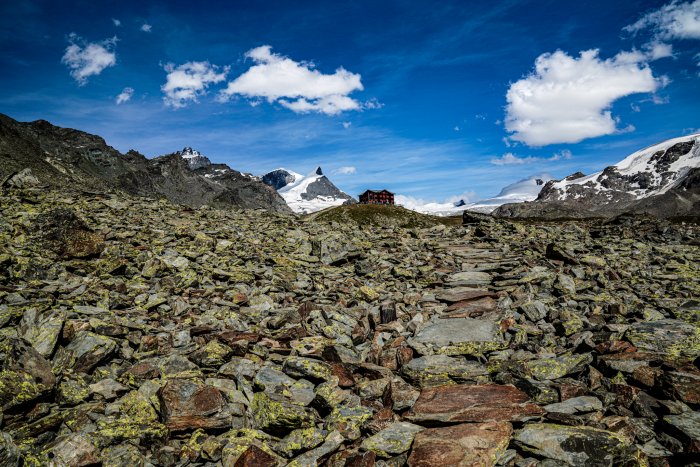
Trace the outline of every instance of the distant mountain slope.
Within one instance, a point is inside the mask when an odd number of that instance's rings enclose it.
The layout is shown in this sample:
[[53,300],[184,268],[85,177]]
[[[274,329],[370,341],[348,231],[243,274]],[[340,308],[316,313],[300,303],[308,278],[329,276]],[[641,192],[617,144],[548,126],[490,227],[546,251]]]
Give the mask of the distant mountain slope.
[[323,173],[321,168],[317,167],[315,171],[306,176],[284,169],[277,169],[264,175],[262,181],[275,188],[293,211],[299,213],[311,213],[331,207],[356,202],[353,198],[336,187]]
[[171,154],[150,159],[132,150],[124,154],[107,145],[103,138],[73,129],[57,127],[43,120],[24,123],[0,114],[0,182],[28,167],[43,184],[62,190],[113,191],[121,191],[134,195],[159,198],[164,197],[174,202],[195,207],[205,205],[264,209],[281,212],[290,211],[283,199],[272,189],[256,178],[244,175],[222,164],[211,164],[210,160],[191,148]]
[[698,216],[700,199],[700,175],[700,133],[668,140],[633,153],[618,163],[592,175],[574,174],[560,181],[549,181],[534,202],[515,205],[507,204],[494,211],[494,215],[508,217],[569,217],[611,216],[624,212],[648,213],[661,217]]
[[466,210],[484,213],[490,213],[500,206],[509,203],[520,203],[535,200],[547,182],[553,178],[550,175],[544,174],[543,175],[533,176],[519,181],[505,187],[501,191],[497,196],[472,203],[465,206]]

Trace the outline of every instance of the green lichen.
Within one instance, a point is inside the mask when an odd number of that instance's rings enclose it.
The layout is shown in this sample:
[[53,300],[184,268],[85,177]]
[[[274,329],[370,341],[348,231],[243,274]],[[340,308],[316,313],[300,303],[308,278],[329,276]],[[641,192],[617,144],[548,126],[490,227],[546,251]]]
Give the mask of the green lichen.
[[134,390],[122,398],[120,402],[120,409],[118,418],[111,418],[99,421],[96,435],[105,446],[118,441],[143,438],[150,439],[163,439],[167,437],[168,431],[166,427],[158,421],[158,417],[156,411],[146,398]]
[[474,341],[476,342],[470,342],[454,343],[450,345],[441,347],[435,350],[437,354],[442,354],[450,356],[457,355],[467,355],[479,357],[488,352],[505,349],[507,346],[507,342],[492,341],[480,342]]

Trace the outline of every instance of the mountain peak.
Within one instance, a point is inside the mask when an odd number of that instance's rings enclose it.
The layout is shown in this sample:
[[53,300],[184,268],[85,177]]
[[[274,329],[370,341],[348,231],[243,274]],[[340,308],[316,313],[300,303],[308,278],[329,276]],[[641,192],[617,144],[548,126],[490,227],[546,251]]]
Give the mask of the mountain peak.
[[182,150],[176,153],[183,159],[186,161],[190,169],[193,170],[211,166],[211,161],[207,157],[203,155],[198,151],[190,147],[184,147]]
[[323,174],[322,170],[320,166],[318,166],[315,171],[315,174],[318,175],[323,175]]
[[180,152],[179,150],[179,155],[183,158],[188,159],[198,157],[204,157],[199,151],[195,150],[191,147],[184,147]]

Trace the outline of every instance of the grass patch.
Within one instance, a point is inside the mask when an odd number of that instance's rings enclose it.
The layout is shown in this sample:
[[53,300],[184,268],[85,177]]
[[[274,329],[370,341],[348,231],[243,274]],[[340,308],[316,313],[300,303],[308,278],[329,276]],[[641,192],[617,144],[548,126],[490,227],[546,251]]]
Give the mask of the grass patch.
[[393,205],[380,205],[354,204],[331,208],[306,216],[306,221],[327,222],[352,223],[362,226],[375,226],[409,228],[431,227],[437,225],[461,225],[461,216],[441,217],[423,214]]

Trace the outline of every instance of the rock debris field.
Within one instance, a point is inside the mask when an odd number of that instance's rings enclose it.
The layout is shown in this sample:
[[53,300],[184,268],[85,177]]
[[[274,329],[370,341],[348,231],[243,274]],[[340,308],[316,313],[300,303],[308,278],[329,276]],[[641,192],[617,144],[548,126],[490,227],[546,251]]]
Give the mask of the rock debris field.
[[513,222],[468,216],[466,226],[422,216],[404,227],[395,222],[331,221],[320,215],[305,218],[265,212],[184,208],[164,201],[91,194],[67,195],[42,189],[6,189],[0,200],[0,465],[111,466],[519,466],[697,465],[700,454],[700,231],[697,226],[624,216],[605,222]]

